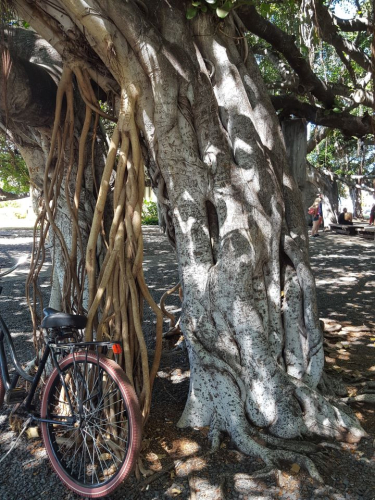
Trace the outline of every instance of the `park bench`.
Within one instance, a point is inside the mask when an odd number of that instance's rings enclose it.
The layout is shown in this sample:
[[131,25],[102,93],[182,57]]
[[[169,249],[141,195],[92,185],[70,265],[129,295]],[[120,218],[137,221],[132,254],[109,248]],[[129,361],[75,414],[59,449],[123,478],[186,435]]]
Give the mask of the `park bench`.
[[335,231],[337,233],[344,234],[355,235],[356,233],[359,229],[363,229],[363,226],[359,225],[348,225],[334,224],[330,224],[330,227],[331,231]]
[[358,232],[359,236],[365,238],[375,240],[375,227],[373,226],[371,227],[363,227],[358,229]]

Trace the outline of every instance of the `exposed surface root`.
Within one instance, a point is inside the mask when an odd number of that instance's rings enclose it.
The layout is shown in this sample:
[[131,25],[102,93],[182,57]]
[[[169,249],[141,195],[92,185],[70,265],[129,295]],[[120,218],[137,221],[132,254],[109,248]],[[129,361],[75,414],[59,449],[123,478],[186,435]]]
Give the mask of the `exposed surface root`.
[[361,394],[359,395],[350,397],[342,398],[341,399],[342,402],[348,404],[354,404],[359,402],[363,403],[367,403],[374,404],[375,402],[375,394]]

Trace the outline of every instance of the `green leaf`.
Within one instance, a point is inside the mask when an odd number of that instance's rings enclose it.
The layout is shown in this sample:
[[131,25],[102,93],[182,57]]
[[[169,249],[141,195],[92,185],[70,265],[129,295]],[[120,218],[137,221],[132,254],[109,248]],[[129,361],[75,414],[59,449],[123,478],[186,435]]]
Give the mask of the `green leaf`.
[[221,8],[217,8],[216,11],[216,13],[218,17],[223,19],[224,18],[229,14],[229,11],[227,11]]
[[273,7],[269,4],[263,3],[260,6],[260,11],[261,15],[265,17],[271,12],[271,7]]
[[192,2],[192,6],[193,6],[197,7],[201,5],[201,1],[199,0],[195,1]]
[[208,7],[206,5],[202,5],[201,7],[201,11],[205,13],[206,11],[207,13]]
[[218,17],[223,19],[224,18],[228,15],[230,11],[233,6],[232,2],[229,0],[222,5],[222,6],[217,8],[216,11],[216,13]]
[[217,0],[204,0],[207,2],[205,3],[211,4],[215,4]]
[[195,7],[190,7],[187,9],[186,16],[188,20],[192,19],[196,16],[197,12],[197,8]]
[[341,111],[342,110],[336,107],[332,109],[334,110],[333,111],[336,113],[340,113]]

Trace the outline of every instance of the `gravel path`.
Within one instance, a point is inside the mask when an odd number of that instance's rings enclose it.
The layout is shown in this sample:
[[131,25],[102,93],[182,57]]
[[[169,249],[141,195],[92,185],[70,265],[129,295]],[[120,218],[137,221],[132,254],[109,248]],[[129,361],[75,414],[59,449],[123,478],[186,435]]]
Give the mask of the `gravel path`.
[[[370,438],[363,441],[359,447],[345,445],[324,449],[315,459],[319,470],[329,487],[318,491],[305,474],[279,474],[277,478],[271,474],[257,480],[249,475],[260,467],[260,463],[230,449],[230,443],[225,441],[216,457],[207,458],[207,435],[201,431],[176,429],[175,424],[182,409],[188,388],[188,366],[185,353],[181,350],[167,351],[163,359],[155,386],[152,412],[145,434],[145,449],[143,453],[148,466],[155,471],[170,469],[148,485],[142,480],[143,492],[134,478],[129,479],[110,499],[140,499],[151,500],[177,498],[182,500],[235,499],[261,500],[272,499],[334,499],[375,500],[375,427],[374,409],[368,406],[364,413]],[[371,330],[375,328],[373,309],[375,301],[375,242],[321,232],[320,237],[310,240],[312,266],[316,277],[320,316],[343,324],[364,325]],[[25,500],[34,499],[65,500],[78,498],[64,488],[50,468],[41,439],[30,440],[22,436],[11,455],[0,466],[0,500]],[[169,245],[156,227],[145,227],[145,270],[146,280],[156,301],[160,300],[161,295],[177,282],[177,267]],[[32,343],[30,337],[30,322],[24,296],[24,273],[20,272],[17,277],[3,282],[1,311],[15,335],[15,342],[23,362],[32,357]],[[31,232],[23,230],[0,230],[0,267],[9,267],[19,255],[31,250]],[[8,409],[0,413],[0,459],[16,439],[16,434],[10,430],[8,423]],[[374,352],[368,339],[362,346],[359,339],[358,348],[365,349],[366,354],[358,360],[366,359],[365,369],[371,374]],[[146,309],[144,326],[149,348],[153,347],[153,318]],[[41,280],[42,289],[48,296],[48,266]],[[172,310],[178,311],[180,301],[175,297],[169,303]],[[173,346],[166,344],[166,350]]]

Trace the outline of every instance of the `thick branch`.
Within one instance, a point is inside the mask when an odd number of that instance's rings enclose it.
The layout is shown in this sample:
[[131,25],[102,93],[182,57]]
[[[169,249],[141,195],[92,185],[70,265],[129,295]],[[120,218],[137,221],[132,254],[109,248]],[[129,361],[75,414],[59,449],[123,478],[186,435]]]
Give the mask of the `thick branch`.
[[69,18],[66,14],[61,17],[61,9],[54,8],[53,4],[43,5],[47,10],[42,9],[39,3],[31,2],[24,0],[20,0],[17,4],[17,12],[21,18],[28,22],[37,33],[50,43],[61,56],[64,55],[65,60],[71,59],[84,61],[84,65],[88,68],[91,78],[95,81],[106,91],[114,91],[115,93],[119,91],[118,84],[114,81],[105,65],[91,48],[85,37]]
[[319,30],[321,38],[326,42],[332,45],[336,49],[337,53],[344,52],[348,54],[356,63],[367,71],[371,71],[371,63],[368,57],[352,43],[341,36],[329,10],[319,1],[314,0],[313,4],[316,16],[313,19]]
[[296,78],[294,73],[290,69],[290,68],[280,56],[278,52],[271,50],[267,48],[257,48],[257,50],[253,50],[254,54],[261,54],[269,60],[282,77],[282,82],[280,82],[280,87],[283,88],[295,88],[298,86],[298,82]]
[[333,107],[334,99],[334,95],[330,89],[318,78],[312,70],[308,62],[299,50],[294,42],[294,37],[287,34],[279,28],[261,16],[253,6],[241,7],[241,18],[246,26],[251,32],[265,40],[272,45],[274,49],[282,53],[293,69],[299,77],[300,83],[328,108]]
[[292,114],[300,118],[304,118],[308,121],[317,125],[338,129],[342,131],[344,135],[360,137],[373,132],[373,119],[367,114],[362,117],[353,116],[346,112],[337,113],[305,103],[300,102],[295,98],[291,96],[274,96],[271,99],[276,110],[282,110],[281,115],[288,116]]
[[322,140],[323,140],[330,134],[331,130],[329,128],[321,127],[323,128],[316,129],[314,133],[309,140],[307,144],[307,154],[311,153]]
[[341,19],[333,15],[332,18],[334,25],[338,27],[341,31],[348,32],[366,31],[369,32],[373,30],[373,26],[367,18],[347,19]]
[[[340,175],[325,168],[320,168],[318,169],[311,164],[312,163],[307,162],[307,165],[311,168],[319,171],[328,176],[332,179],[335,179],[345,184],[350,188],[354,188],[361,189],[368,192],[373,193],[375,192],[375,189],[369,187],[363,184],[359,184],[352,179],[356,176],[348,175]],[[365,178],[372,178],[369,176]]]
[[373,93],[363,89],[364,88],[358,88],[354,90],[350,88],[346,85],[341,83],[329,83],[329,86],[336,95],[348,98],[357,104],[361,104],[366,107],[375,108],[375,102]]

